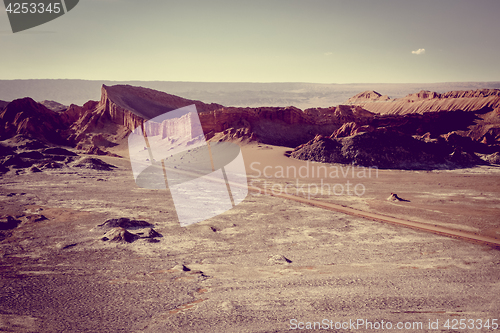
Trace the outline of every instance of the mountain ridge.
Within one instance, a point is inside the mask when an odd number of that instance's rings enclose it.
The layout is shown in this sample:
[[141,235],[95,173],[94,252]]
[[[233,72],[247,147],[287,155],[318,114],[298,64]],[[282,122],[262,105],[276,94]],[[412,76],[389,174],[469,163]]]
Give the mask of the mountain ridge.
[[[295,107],[234,107],[188,99],[143,87],[124,85],[109,86],[102,84],[100,101],[88,101],[82,106],[72,104],[64,111],[55,112],[29,98],[18,99],[7,104],[0,113],[1,141],[17,137],[16,142],[21,142],[23,137],[39,140],[53,144],[70,146],[88,153],[113,154],[109,149],[122,143],[133,130],[158,115],[192,104],[196,106],[206,140],[213,141],[257,142],[294,148],[293,157],[342,163],[348,161],[347,156],[357,156],[355,151],[369,157],[355,160],[361,163],[372,160],[387,164],[396,163],[395,159],[383,159],[368,156],[371,150],[366,147],[389,144],[405,158],[410,158],[411,150],[398,146],[398,141],[405,142],[416,149],[431,162],[453,161],[454,165],[468,165],[476,160],[475,154],[491,154],[500,151],[500,89],[488,89],[440,93],[425,91],[409,94],[405,98],[393,100],[374,91],[367,91],[353,95],[354,104],[324,108],[320,107],[303,109]],[[348,144],[349,155],[332,154],[339,160],[324,159],[321,154],[328,153],[322,144],[329,141],[335,142],[335,149],[341,149],[339,144]],[[435,143],[438,148],[430,150],[418,142]],[[166,133],[178,133],[174,130],[162,127],[157,128]],[[437,155],[444,153],[453,157],[446,158]],[[375,112],[381,108],[384,112]]]
[[275,106],[293,106],[303,109],[320,107],[324,108],[344,104],[346,100],[360,92],[368,90],[377,91],[384,95],[389,95],[391,99],[400,98],[417,91],[426,90],[441,92],[460,90],[471,90],[487,88],[500,88],[500,82],[454,82],[432,83],[402,83],[398,84],[384,83],[360,83],[342,84],[286,82],[267,83],[223,82],[185,82],[163,81],[113,81],[107,80],[39,79],[37,80],[0,80],[0,100],[10,101],[28,96],[37,101],[50,100],[56,101],[65,105],[76,104],[80,106],[90,100],[99,100],[99,94],[102,83],[108,86],[126,84],[144,87],[173,94],[187,99],[198,100],[208,103],[215,103],[227,106],[246,107]]

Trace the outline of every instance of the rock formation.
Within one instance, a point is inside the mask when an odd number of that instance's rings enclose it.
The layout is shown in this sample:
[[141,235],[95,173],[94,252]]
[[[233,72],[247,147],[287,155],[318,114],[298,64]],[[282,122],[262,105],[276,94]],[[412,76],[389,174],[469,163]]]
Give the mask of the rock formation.
[[43,105],[49,109],[56,112],[62,112],[69,108],[68,107],[62,104],[55,101],[49,100],[44,100],[40,102],[39,103]]
[[[356,106],[342,106],[325,109],[308,109],[304,111],[294,107],[271,107],[249,108],[224,107],[217,104],[206,104],[199,101],[190,100],[145,88],[128,86],[116,86],[108,87],[103,84],[101,99],[94,109],[89,109],[81,114],[80,118],[71,125],[71,131],[70,139],[82,148],[90,147],[93,136],[102,134],[105,130],[109,133],[105,139],[111,142],[117,141],[148,120],[166,112],[192,104],[196,105],[205,136],[209,139],[216,140],[229,140],[250,141],[257,140],[267,143],[280,145],[295,146],[311,139],[316,133],[329,134],[342,125],[346,121],[362,121],[373,117],[373,113]],[[154,132],[163,131],[168,135],[167,131],[172,131],[171,126],[158,124]],[[181,127],[175,126],[175,132]],[[66,113],[73,109],[70,107]]]
[[409,200],[403,199],[399,197],[396,193],[391,193],[391,195],[386,199],[387,201],[400,202],[409,202]]
[[89,169],[101,170],[106,171],[112,171],[116,166],[107,163],[97,158],[87,157],[83,157],[75,162],[72,166],[75,167]]
[[484,163],[480,158],[459,148],[455,148],[445,142],[426,142],[416,139],[409,135],[386,128],[379,128],[370,132],[363,132],[353,135],[339,138],[318,136],[313,140],[296,148],[291,154],[292,158],[328,163],[340,163],[371,167],[397,169],[425,169],[467,167]]
[[[145,221],[121,217],[117,219],[110,219],[99,225],[97,227],[107,231],[100,240],[127,243],[131,243],[140,238],[147,238],[149,242],[155,243],[160,241],[155,238],[163,237],[162,235],[153,229],[151,224]],[[135,230],[139,232],[132,233],[128,230]],[[142,230],[147,228],[147,231]]]
[[[119,156],[108,151],[123,141],[135,128],[140,127],[163,138],[170,137],[202,134],[193,124],[192,119],[165,120],[161,124],[148,121],[156,116],[195,103],[205,137],[209,141],[234,141],[249,142],[253,141],[296,148],[293,156],[297,158],[351,163],[354,155],[359,163],[368,163],[370,159],[361,158],[365,153],[347,154],[347,147],[364,149],[369,139],[375,147],[393,140],[394,135],[404,135],[401,140],[421,152],[427,152],[420,143],[443,147],[440,151],[447,154],[440,159],[428,156],[423,159],[450,162],[451,157],[456,165],[468,165],[476,152],[488,156],[500,151],[500,90],[488,89],[469,91],[454,91],[442,94],[424,91],[398,99],[391,99],[374,91],[365,91],[349,99],[347,105],[325,108],[312,108],[301,110],[295,107],[260,107],[254,108],[228,107],[191,100],[146,88],[121,85],[113,86],[102,85],[100,101],[90,101],[81,106],[71,105],[64,111],[55,112],[29,98],[25,98],[6,103],[0,113],[0,141],[5,140],[22,149],[16,153],[4,152],[6,148],[0,146],[0,153],[5,156],[0,162],[3,171],[10,168],[22,168],[34,166],[39,169],[64,166],[71,162],[53,153],[50,161],[45,158],[48,152],[39,150],[54,145],[68,145],[89,154]],[[396,156],[400,156],[406,148],[389,145]],[[388,166],[389,158],[380,160],[381,165]],[[58,106],[54,103],[45,103],[53,108]],[[85,166],[99,167],[95,162]],[[327,154],[320,158],[320,152]],[[409,166],[412,159],[406,161]]]
[[61,136],[64,126],[59,114],[34,101],[33,99],[27,97],[13,101],[6,105],[4,109],[0,114],[0,140],[8,139],[18,135],[22,135],[26,137],[41,139],[47,142],[62,145],[66,144],[66,140]]
[[0,111],[2,111],[9,103],[10,102],[0,100]]
[[405,97],[393,100],[389,99],[385,102],[381,102],[380,99],[374,100],[370,98],[358,96],[359,94],[349,99],[346,103],[360,106],[369,111],[380,114],[401,114],[434,112],[439,111],[455,111],[459,110],[464,111],[494,110],[500,107],[500,89],[479,89],[468,91],[452,91],[445,93],[439,93],[427,91],[421,91],[417,93],[410,94]]
[[387,95],[383,95],[383,97],[380,93],[373,91],[364,91],[364,92],[357,94],[350,98],[345,103],[349,105],[353,104],[357,105],[362,104],[373,102],[389,101],[390,99]]

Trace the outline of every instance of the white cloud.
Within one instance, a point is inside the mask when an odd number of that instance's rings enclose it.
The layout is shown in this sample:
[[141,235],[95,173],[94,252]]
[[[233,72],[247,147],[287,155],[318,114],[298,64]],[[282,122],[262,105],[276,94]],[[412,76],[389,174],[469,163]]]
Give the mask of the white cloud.
[[325,52],[324,54],[325,56],[329,56],[333,54],[332,52]]
[[425,49],[421,48],[420,49],[413,51],[412,50],[412,54],[414,54],[418,55],[423,54],[425,53]]

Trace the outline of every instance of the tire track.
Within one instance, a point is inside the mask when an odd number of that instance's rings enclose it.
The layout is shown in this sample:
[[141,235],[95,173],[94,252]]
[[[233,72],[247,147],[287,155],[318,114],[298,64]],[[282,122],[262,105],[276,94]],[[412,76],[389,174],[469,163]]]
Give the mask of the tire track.
[[500,248],[500,240],[490,237],[474,233],[421,222],[406,220],[376,213],[367,212],[336,204],[310,199],[288,194],[278,193],[254,186],[248,186],[249,191],[258,192],[264,195],[269,195],[286,199],[330,210],[344,213],[348,215],[359,217],[375,221],[397,225],[441,235],[466,240],[472,242],[484,244],[498,248]]

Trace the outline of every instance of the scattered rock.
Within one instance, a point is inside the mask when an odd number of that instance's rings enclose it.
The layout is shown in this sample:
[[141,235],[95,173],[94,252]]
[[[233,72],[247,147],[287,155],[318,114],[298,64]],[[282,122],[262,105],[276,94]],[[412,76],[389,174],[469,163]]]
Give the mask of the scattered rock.
[[409,200],[403,199],[399,197],[396,193],[391,193],[391,195],[386,199],[389,201],[395,201],[410,202]]
[[192,270],[183,264],[179,264],[177,265],[176,265],[169,270],[176,271],[181,271],[188,272]]
[[15,168],[25,168],[29,167],[34,163],[31,160],[22,158],[17,155],[11,155],[4,159],[2,163],[3,167],[7,167],[11,166]]
[[82,168],[99,170],[108,171],[112,171],[116,166],[107,163],[99,159],[90,157],[84,157],[76,161],[73,165],[73,167],[77,167]]
[[18,220],[12,216],[8,215],[6,216],[4,216],[0,217],[0,230],[8,230],[16,228],[21,222],[21,220]]
[[47,148],[47,145],[43,142],[37,139],[26,139],[16,145],[20,149],[40,149]]
[[271,257],[267,260],[272,264],[288,264],[292,262],[291,260],[287,258],[282,255],[275,255]]
[[24,216],[22,218],[24,222],[37,222],[45,220],[47,220],[47,219],[44,215],[40,214],[34,214],[30,215]]
[[[110,228],[114,228],[118,227],[126,229],[139,228],[152,227],[152,224],[149,223],[145,221],[139,220],[130,220],[132,219],[121,217],[123,218],[113,219],[109,219],[107,220],[103,223],[97,226],[101,227]],[[152,229],[150,230],[152,230],[156,233],[157,232]],[[156,236],[154,237],[158,237],[160,236]]]
[[495,153],[487,155],[485,158],[486,161],[492,164],[500,164],[500,154],[499,152],[495,152]]
[[37,167],[35,166],[31,166],[29,170],[29,171],[34,173],[41,172],[43,171],[41,170]]
[[17,156],[21,158],[38,159],[42,159],[46,157],[41,153],[38,151],[27,151],[17,154]]
[[129,232],[125,229],[120,227],[116,227],[107,232],[102,239],[103,241],[122,242],[131,243],[136,240],[140,236],[131,233]]
[[0,144],[0,156],[6,156],[14,154],[14,149],[1,143]]
[[47,163],[42,163],[37,165],[38,168],[43,169],[54,169],[63,168],[64,166],[63,164],[56,162],[45,162]]
[[158,239],[154,238],[148,238],[147,242],[152,243],[156,243],[160,242]]
[[148,238],[163,237],[163,236],[152,228],[150,228],[147,235]]
[[115,157],[121,157],[121,156],[110,152],[106,150],[104,150],[97,146],[93,145],[92,145],[84,151],[84,154],[93,155],[98,155],[102,156],[105,155]]
[[470,152],[463,151],[459,148],[457,148],[448,156],[447,160],[457,165],[464,167],[471,167],[477,165],[484,164],[484,161],[474,154],[468,153]]

